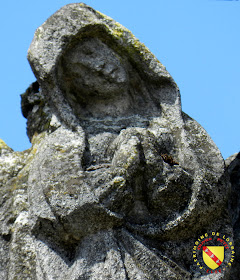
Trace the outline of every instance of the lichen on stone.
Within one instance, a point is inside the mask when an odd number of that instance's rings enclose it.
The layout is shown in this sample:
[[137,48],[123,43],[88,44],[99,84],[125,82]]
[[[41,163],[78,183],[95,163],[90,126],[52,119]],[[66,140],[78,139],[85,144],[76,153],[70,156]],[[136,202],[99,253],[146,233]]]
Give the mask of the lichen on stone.
[[[200,277],[197,264],[192,259],[193,242],[205,231],[223,231],[230,238],[234,238],[228,205],[230,197],[230,181],[220,152],[205,130],[194,120],[182,111],[179,89],[173,79],[156,57],[128,30],[112,19],[82,3],[66,5],[49,18],[36,31],[28,53],[28,59],[37,80],[22,95],[22,112],[27,121],[27,133],[32,144],[31,150],[16,153],[0,140],[0,246],[0,260],[3,264],[0,270],[0,278],[4,280],[17,279],[120,279],[125,280],[144,279],[208,279],[206,271]],[[227,268],[220,276],[227,280],[231,269]],[[233,216],[238,219],[238,210]],[[234,230],[239,231],[236,222]],[[219,279],[215,274],[211,279]],[[238,200],[231,205],[238,205]]]

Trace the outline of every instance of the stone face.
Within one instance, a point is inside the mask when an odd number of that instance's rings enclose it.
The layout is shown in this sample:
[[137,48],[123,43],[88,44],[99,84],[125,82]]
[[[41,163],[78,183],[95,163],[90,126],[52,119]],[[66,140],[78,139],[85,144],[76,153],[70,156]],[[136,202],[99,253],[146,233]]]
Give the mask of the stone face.
[[2,198],[0,206],[1,239],[0,261],[4,260],[0,273],[1,279],[139,279],[228,279],[229,268],[219,275],[210,276],[200,273],[192,258],[192,249],[197,238],[206,232],[219,231],[232,238],[233,230],[227,206],[230,192],[230,185],[223,158],[216,146],[203,128],[186,114],[182,112],[179,90],[171,76],[153,54],[119,23],[83,4],[70,4],[59,10],[37,29],[28,53],[29,62],[37,79],[22,96],[22,111],[27,120],[27,131],[33,147],[24,153],[15,153],[4,144],[0,144],[0,179]]

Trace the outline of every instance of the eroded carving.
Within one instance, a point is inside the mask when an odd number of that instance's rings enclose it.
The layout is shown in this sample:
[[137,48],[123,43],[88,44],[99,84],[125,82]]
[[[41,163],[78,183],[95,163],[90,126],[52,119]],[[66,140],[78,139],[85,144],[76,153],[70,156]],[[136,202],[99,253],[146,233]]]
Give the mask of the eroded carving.
[[192,243],[199,234],[208,230],[225,230],[227,234],[232,235],[226,204],[228,198],[229,186],[224,171],[224,162],[218,149],[201,126],[182,112],[178,87],[161,63],[126,29],[111,19],[82,4],[71,4],[62,8],[51,17],[37,30],[29,51],[28,58],[40,86],[39,99],[30,98],[36,94],[33,90],[26,91],[24,98],[29,106],[23,102],[24,115],[28,117],[28,132],[34,146],[24,170],[27,184],[28,207],[18,215],[18,228],[13,238],[24,235],[27,243],[18,254],[14,251],[10,270],[15,276],[17,263],[23,252],[29,249],[32,253],[32,262],[35,272],[31,272],[31,279],[133,279],[191,279],[197,270],[191,260]]

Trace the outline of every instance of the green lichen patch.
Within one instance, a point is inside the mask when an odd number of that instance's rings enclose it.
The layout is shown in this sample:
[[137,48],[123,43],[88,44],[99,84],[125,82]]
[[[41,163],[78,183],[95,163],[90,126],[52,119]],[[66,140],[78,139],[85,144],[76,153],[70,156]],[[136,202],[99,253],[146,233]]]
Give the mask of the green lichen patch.
[[9,152],[13,152],[13,151],[1,138],[0,141],[0,154],[1,156],[2,152],[6,151]]

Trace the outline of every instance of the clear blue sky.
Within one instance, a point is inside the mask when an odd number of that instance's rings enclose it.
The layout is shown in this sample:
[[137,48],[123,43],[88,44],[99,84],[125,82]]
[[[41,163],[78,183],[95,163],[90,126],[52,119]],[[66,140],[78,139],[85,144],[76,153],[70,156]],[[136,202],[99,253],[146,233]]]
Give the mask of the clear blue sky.
[[[85,3],[113,18],[132,31],[156,56],[166,67],[179,86],[182,98],[182,106],[184,111],[196,120],[205,128],[219,148],[225,158],[240,150],[240,131],[239,127],[240,119],[239,109],[240,105],[240,1],[188,0],[151,0],[147,1],[135,0],[123,0],[119,1],[107,0],[86,0]],[[35,79],[26,59],[27,51],[33,37],[35,29],[60,7],[73,2],[64,0],[14,0],[1,2],[0,31],[1,36],[0,53],[1,58],[0,77],[1,84],[0,91],[0,138],[15,150],[21,151],[31,146],[26,135],[26,120],[22,117],[20,109],[20,95]]]

